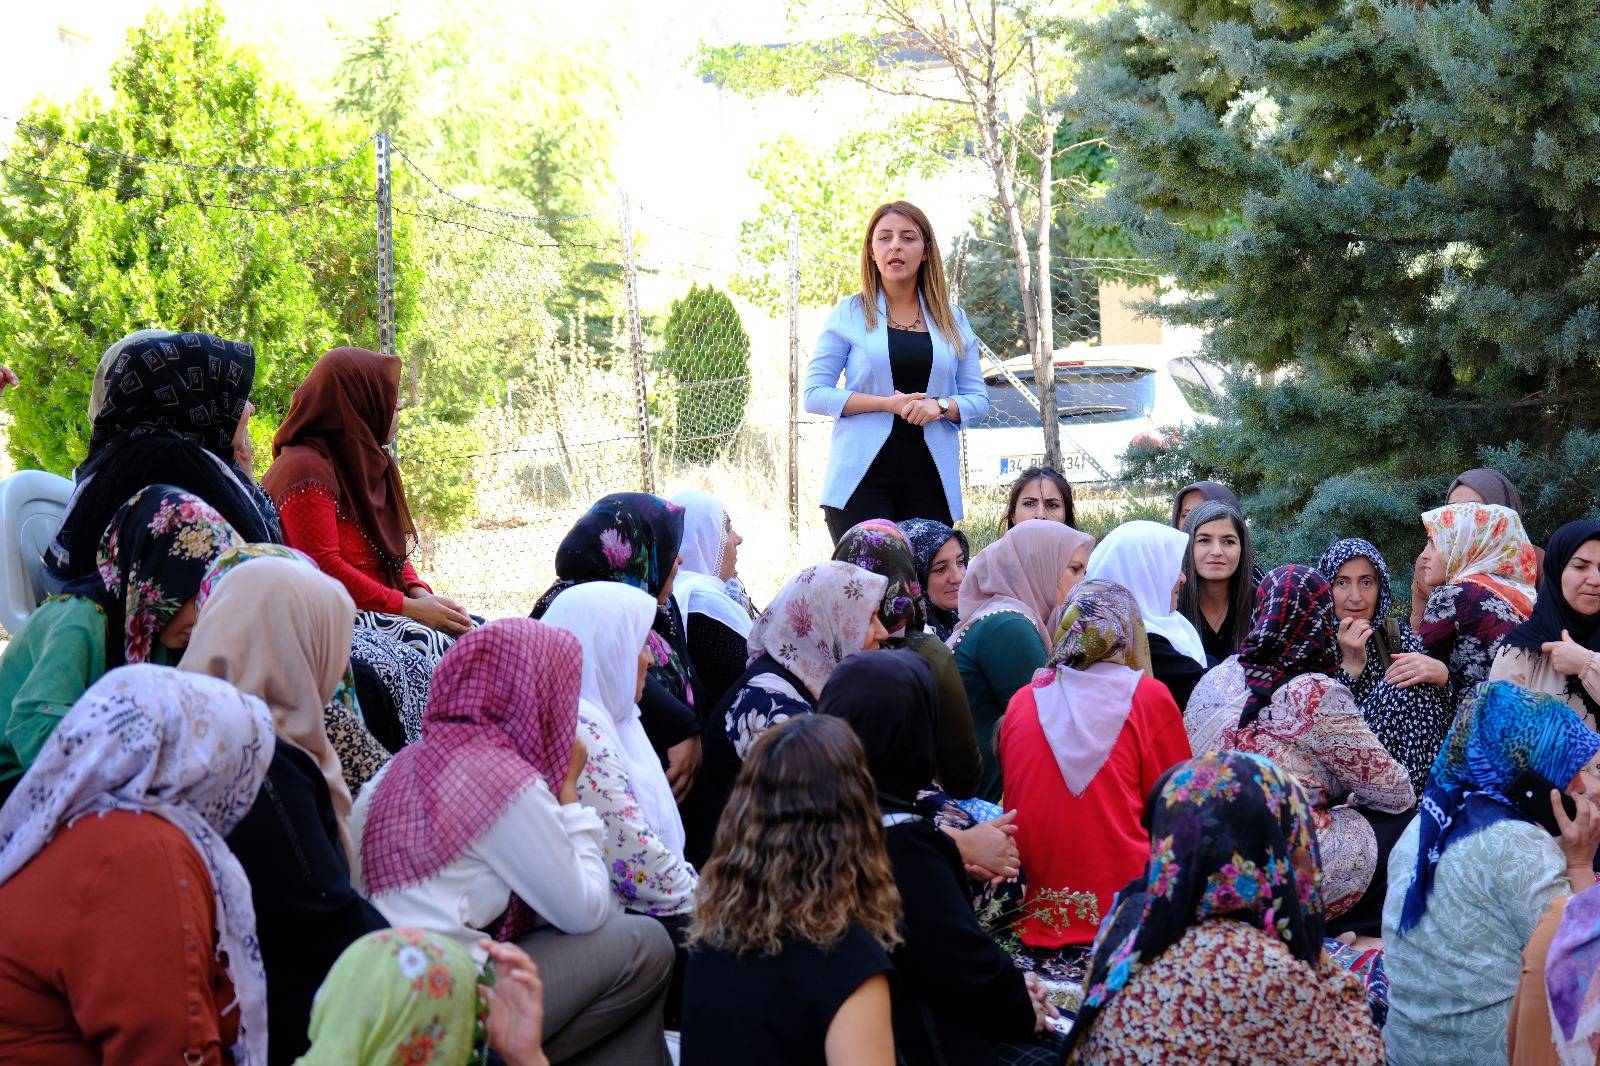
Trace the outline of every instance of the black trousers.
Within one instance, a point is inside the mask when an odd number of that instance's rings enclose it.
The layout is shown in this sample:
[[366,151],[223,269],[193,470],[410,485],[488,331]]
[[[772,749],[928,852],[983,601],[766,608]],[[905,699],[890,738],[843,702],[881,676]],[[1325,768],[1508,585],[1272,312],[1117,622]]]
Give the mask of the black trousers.
[[825,519],[835,545],[849,529],[863,521],[880,518],[898,522],[913,518],[926,518],[953,524],[944,488],[932,456],[920,434],[915,437],[900,437],[892,434],[880,449],[861,481],[843,508],[824,507]]
[[1326,925],[1326,935],[1332,938],[1349,931],[1362,936],[1382,937],[1382,913],[1387,887],[1387,874],[1389,853],[1416,813],[1415,808],[1396,814],[1384,812],[1361,806],[1354,806],[1355,810],[1371,824],[1378,844],[1378,860],[1373,878],[1366,891],[1353,908],[1338,918],[1329,920]]

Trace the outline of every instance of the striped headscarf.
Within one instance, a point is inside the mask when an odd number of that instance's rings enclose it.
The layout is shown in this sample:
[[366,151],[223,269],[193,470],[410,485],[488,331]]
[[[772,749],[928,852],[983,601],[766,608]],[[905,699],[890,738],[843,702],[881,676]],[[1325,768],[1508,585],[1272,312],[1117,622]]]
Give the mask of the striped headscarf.
[[1270,703],[1275,693],[1287,682],[1306,673],[1332,673],[1338,665],[1337,625],[1330,583],[1315,568],[1292,563],[1269,572],[1258,588],[1252,625],[1241,646],[1238,661],[1244,673],[1248,695],[1240,716],[1239,727],[1249,726]]

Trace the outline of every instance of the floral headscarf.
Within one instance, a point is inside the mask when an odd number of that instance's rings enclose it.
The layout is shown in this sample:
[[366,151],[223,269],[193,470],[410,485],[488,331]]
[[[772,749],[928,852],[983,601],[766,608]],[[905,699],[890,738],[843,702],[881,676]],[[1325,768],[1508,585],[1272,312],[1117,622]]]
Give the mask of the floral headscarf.
[[910,633],[921,631],[924,625],[923,594],[910,541],[895,523],[882,519],[873,519],[858,524],[845,533],[836,546],[833,558],[886,577],[889,583],[878,616],[892,638],[902,641]]
[[1068,1037],[1069,1050],[1092,1027],[1099,1013],[1138,971],[1180,940],[1189,928],[1211,918],[1225,917],[1242,921],[1284,941],[1293,957],[1306,964],[1308,981],[1323,949],[1324,916],[1321,865],[1309,799],[1295,779],[1264,757],[1235,752],[1200,755],[1168,770],[1155,785],[1147,818],[1151,841],[1148,867],[1117,895],[1111,914],[1102,923],[1093,948],[1083,1003]]
[[751,661],[767,653],[804,683],[813,699],[819,699],[834,668],[846,657],[860,651],[887,590],[888,579],[849,563],[832,561],[804,569],[784,586],[754,626],[748,644]]
[[1466,503],[1442,506],[1422,514],[1422,521],[1432,544],[1444,560],[1446,585],[1467,582],[1481,585],[1510,604],[1525,619],[1532,613],[1538,568],[1537,554],[1527,537],[1520,516],[1512,509],[1498,505]]
[[352,943],[340,955],[316,994],[310,1021],[311,1046],[296,1066],[387,1066],[429,1063],[466,1066],[485,1062],[489,1004],[483,993],[479,969],[466,949],[443,936],[414,929],[396,928],[369,933]]
[[935,520],[919,518],[899,522],[899,527],[911,543],[915,559],[917,580],[924,592],[922,600],[926,627],[942,640],[947,640],[960,619],[958,611],[944,609],[933,603],[927,594],[933,560],[952,538],[960,544],[963,565],[971,558],[970,545],[965,533]]
[[156,484],[140,490],[117,511],[100,540],[97,573],[69,585],[64,592],[96,600],[108,613],[106,669],[149,660],[157,636],[189,599],[196,596],[206,572],[220,553],[239,544],[241,539],[219,513],[199,498],[167,485]]
[[232,1050],[237,1066],[266,1066],[267,1016],[266,984],[249,879],[224,840],[252,806],[266,776],[275,743],[272,718],[265,704],[220,680],[149,664],[136,664],[109,671],[72,706],[0,812],[0,885],[5,883],[46,847],[57,831],[79,817],[114,810],[149,812],[181,830],[208,869],[215,898],[216,958],[224,958],[235,995],[240,1018],[238,1042]]
[[1587,727],[1577,713],[1554,696],[1523,689],[1507,681],[1491,681],[1474,686],[1463,702],[1445,744],[1435,761],[1419,805],[1417,865],[1405,895],[1398,931],[1408,933],[1424,914],[1439,859],[1452,843],[1501,820],[1526,818],[1503,794],[1517,775],[1526,769],[1536,772],[1555,788],[1563,788],[1600,750],[1600,737]]
[[1068,597],[1057,631],[1055,644],[1045,669],[1037,673],[1053,677],[1057,668],[1085,669],[1099,662],[1112,662],[1131,669],[1150,672],[1152,668],[1148,640],[1136,600],[1127,588],[1109,581],[1091,579],[1080,583]]
[[1270,703],[1275,693],[1287,682],[1305,673],[1332,673],[1338,666],[1337,624],[1330,583],[1316,569],[1294,563],[1269,572],[1258,587],[1253,623],[1241,646],[1238,659],[1248,692],[1238,725],[1247,727]]

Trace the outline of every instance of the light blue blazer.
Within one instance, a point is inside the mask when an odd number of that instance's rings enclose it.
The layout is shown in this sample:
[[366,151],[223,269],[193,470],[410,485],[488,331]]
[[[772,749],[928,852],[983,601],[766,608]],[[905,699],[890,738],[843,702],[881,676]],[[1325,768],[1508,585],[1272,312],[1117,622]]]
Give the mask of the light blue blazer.
[[[844,405],[854,391],[890,397],[895,392],[889,358],[886,300],[880,292],[876,328],[868,332],[858,294],[837,303],[816,345],[804,379],[804,407],[810,413],[835,417],[821,504],[843,509],[887,439],[896,416],[882,410],[843,416]],[[980,364],[979,342],[961,308],[953,308],[960,335],[958,348],[932,326],[924,303],[923,321],[929,321],[934,353],[927,394],[931,398],[946,398],[961,411],[960,427],[970,426],[988,413],[989,403]],[[923,428],[927,445],[936,465],[953,520],[963,517],[957,424],[943,418]]]

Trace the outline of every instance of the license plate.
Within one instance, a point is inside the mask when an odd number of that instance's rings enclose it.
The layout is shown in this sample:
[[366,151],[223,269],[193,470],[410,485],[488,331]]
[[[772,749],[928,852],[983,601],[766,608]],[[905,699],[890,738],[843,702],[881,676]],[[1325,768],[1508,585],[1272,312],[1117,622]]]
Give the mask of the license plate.
[[1044,460],[1043,455],[1033,455],[1031,456],[1007,456],[1000,459],[999,473],[1002,477],[1007,476],[1014,477],[1030,467],[1041,466]]

